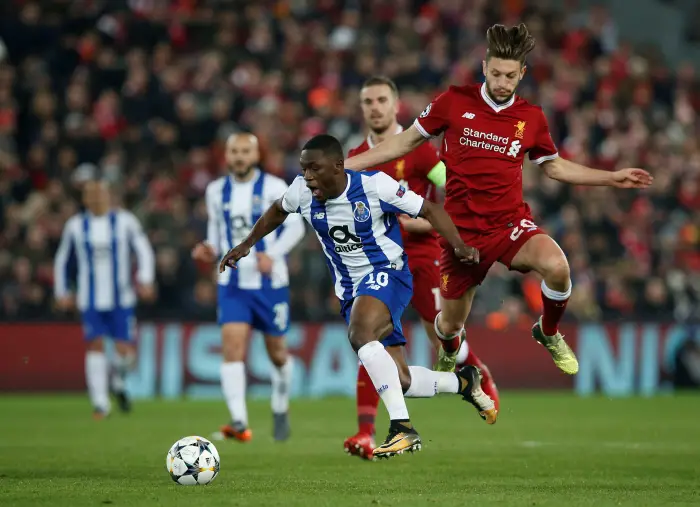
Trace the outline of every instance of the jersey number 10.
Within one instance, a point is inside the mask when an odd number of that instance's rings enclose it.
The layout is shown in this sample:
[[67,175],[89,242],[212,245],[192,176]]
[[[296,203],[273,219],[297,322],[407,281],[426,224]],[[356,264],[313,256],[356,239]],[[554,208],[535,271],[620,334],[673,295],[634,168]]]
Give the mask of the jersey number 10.
[[370,273],[366,281],[366,285],[370,288],[374,290],[378,290],[382,287],[386,287],[388,284],[388,274],[385,272],[378,272],[375,279],[375,273]]

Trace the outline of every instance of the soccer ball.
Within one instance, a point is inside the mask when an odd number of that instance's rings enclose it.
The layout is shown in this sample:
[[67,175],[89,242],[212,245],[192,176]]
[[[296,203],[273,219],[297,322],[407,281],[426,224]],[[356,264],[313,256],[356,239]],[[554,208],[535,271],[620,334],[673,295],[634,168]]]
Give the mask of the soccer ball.
[[187,436],[175,442],[168,452],[166,458],[166,467],[172,479],[180,485],[207,485],[217,477],[220,467],[220,460],[218,451],[210,441],[202,437],[196,436]]

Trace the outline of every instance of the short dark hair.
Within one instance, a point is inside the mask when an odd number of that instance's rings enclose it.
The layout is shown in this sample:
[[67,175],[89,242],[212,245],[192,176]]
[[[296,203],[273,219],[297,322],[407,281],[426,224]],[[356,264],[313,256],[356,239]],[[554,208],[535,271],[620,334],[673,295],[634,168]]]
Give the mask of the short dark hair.
[[304,144],[302,150],[320,150],[324,155],[334,157],[338,160],[344,160],[344,155],[342,145],[335,137],[327,134],[322,134],[313,137]]
[[501,24],[496,24],[490,27],[487,31],[487,59],[493,57],[508,60],[516,60],[524,65],[527,55],[535,48],[535,39],[529,32],[525,24],[522,23],[514,27],[508,28]]
[[394,95],[394,96],[398,97],[399,93],[398,88],[394,81],[388,77],[380,75],[376,75],[369,78],[363,83],[362,88],[373,86],[385,85],[389,87]]

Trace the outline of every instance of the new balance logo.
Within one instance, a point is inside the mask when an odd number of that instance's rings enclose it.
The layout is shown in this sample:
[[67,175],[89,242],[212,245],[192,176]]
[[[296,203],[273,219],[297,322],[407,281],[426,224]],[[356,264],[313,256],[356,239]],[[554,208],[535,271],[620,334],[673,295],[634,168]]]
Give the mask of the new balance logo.
[[319,220],[323,220],[325,217],[325,212],[316,212],[313,218]]
[[465,112],[462,116],[462,118],[470,119],[474,119],[475,118],[475,114],[470,112]]

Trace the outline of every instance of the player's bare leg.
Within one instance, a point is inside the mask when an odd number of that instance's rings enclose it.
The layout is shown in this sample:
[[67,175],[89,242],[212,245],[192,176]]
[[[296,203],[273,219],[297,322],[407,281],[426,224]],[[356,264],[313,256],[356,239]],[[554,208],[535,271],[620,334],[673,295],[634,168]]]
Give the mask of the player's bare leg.
[[288,353],[286,343],[284,336],[265,335],[265,343],[268,355],[272,363],[271,378],[271,386],[272,390],[271,399],[271,405],[273,416],[273,436],[276,441],[283,441],[288,439],[290,435],[290,428],[288,415],[289,401],[293,363]]
[[389,414],[390,422],[389,433],[383,444],[374,450],[374,457],[385,458],[421,449],[421,439],[410,420],[402,390],[410,385],[410,374],[407,367],[400,370],[392,357],[379,340],[393,332],[392,318],[386,305],[374,297],[361,295],[354,300],[349,320],[349,340],[372,381]]
[[95,420],[100,420],[108,416],[111,409],[111,405],[109,397],[109,372],[107,360],[104,350],[104,345],[103,338],[99,337],[88,342],[86,347],[85,370],[87,387],[90,400],[93,407],[93,416]]
[[511,264],[511,268],[521,271],[534,271],[542,276],[542,285],[543,314],[533,327],[532,332],[533,337],[549,351],[557,367],[567,374],[577,374],[579,367],[578,362],[574,353],[564,340],[558,328],[560,322],[571,294],[571,285],[569,265],[563,252],[557,243],[549,236],[542,234],[538,234],[527,241],[515,256]]
[[131,409],[131,402],[126,389],[126,379],[129,372],[135,367],[136,361],[136,349],[134,344],[123,341],[115,341],[116,353],[114,359],[111,386],[112,392],[117,400],[119,407],[122,412],[129,412]]
[[250,326],[246,323],[237,322],[222,324],[222,346],[223,362],[221,366],[221,381],[222,389],[230,414],[230,423],[221,427],[221,437],[234,439],[242,442],[249,442],[252,438],[252,433],[248,426],[248,418],[246,402],[246,380],[245,357],[250,330]]

